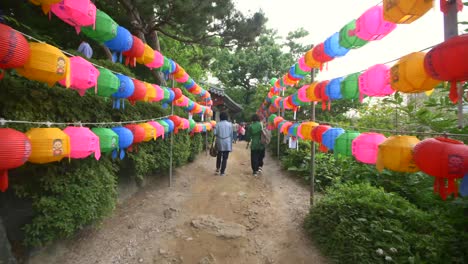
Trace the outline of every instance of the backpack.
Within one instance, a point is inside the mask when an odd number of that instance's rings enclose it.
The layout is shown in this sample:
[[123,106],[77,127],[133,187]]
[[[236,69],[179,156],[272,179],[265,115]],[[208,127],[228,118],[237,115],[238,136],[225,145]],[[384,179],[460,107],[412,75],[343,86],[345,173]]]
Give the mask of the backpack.
[[265,127],[264,128],[262,123],[260,123],[261,125],[262,130],[261,131],[261,138],[260,140],[263,145],[266,145],[270,143],[272,134],[270,133],[272,132]]

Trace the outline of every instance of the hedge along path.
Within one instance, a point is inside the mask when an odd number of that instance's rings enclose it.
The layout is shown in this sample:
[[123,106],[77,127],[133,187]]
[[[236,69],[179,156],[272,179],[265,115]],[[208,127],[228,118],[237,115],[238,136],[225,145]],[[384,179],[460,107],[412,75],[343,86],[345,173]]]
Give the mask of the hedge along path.
[[87,229],[67,241],[60,241],[46,249],[41,249],[28,263],[203,263],[328,263],[306,236],[302,224],[309,207],[309,193],[307,188],[295,180],[282,173],[276,161],[266,155],[263,175],[254,178],[251,171],[249,150],[245,149],[246,142],[239,142],[233,145],[233,151],[229,157],[226,171],[227,175],[223,177],[214,175],[215,159],[202,154],[191,164],[175,169],[173,188],[166,187],[167,177],[159,177],[159,182],[149,184],[134,196],[120,205],[112,216],[104,221],[100,227]]

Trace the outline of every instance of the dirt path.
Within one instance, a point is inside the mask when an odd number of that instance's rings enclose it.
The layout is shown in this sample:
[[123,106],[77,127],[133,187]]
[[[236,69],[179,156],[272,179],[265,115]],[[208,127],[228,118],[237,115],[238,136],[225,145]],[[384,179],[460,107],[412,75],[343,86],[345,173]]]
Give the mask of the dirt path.
[[266,157],[263,175],[255,178],[251,175],[249,151],[245,149],[245,142],[234,144],[234,149],[228,160],[227,176],[223,177],[213,175],[215,159],[201,154],[195,162],[176,170],[173,187],[168,189],[164,183],[149,186],[120,206],[111,217],[104,221],[100,227],[82,232],[74,238],[39,252],[29,259],[29,263],[75,263],[79,264],[100,263],[154,263],[161,264],[172,263],[217,264],[295,263],[327,263],[305,236],[301,225],[308,208],[308,190],[289,177],[282,175],[276,161]]

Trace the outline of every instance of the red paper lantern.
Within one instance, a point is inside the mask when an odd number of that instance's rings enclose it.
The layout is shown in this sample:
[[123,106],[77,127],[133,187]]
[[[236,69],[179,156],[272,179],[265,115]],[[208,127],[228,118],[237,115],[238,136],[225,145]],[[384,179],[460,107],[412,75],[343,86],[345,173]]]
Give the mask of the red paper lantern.
[[[440,195],[442,199],[446,199],[448,195],[453,194],[456,198],[458,195],[458,189],[456,185],[455,179],[463,177],[468,171],[468,146],[461,141],[440,137],[426,139],[418,143],[414,148],[414,159],[417,166],[424,172],[435,177],[434,186],[434,191]],[[447,183],[446,185],[445,179],[447,179]]]
[[144,101],[144,100],[146,96],[147,88],[144,82],[140,81],[136,79],[132,79],[132,80],[134,84],[134,90],[133,94],[129,97],[127,98],[133,106],[134,104],[135,106],[136,101]]
[[321,43],[314,47],[312,54],[313,58],[314,59],[319,62],[324,63],[332,60],[334,58],[332,57],[331,57],[325,53],[324,43]]
[[327,80],[319,83],[315,86],[315,91],[314,89],[315,97],[318,98],[322,103],[322,110],[325,110],[326,108],[326,101],[328,101],[328,108],[330,111],[330,106],[331,106],[329,98],[327,94],[326,93],[326,88],[328,84],[331,81]]
[[31,145],[30,141],[25,134],[10,128],[0,128],[0,191],[4,192],[8,187],[8,174],[6,170],[15,168],[20,166],[24,164],[28,159],[30,155],[31,151]]
[[122,55],[126,56],[125,65],[129,65],[135,67],[136,65],[136,59],[143,56],[145,49],[145,45],[142,40],[137,37],[133,35],[132,34],[133,42],[132,47],[128,50],[123,52]]
[[327,152],[328,150],[328,148],[324,145],[322,144],[323,136],[324,133],[332,127],[328,125],[319,125],[313,128],[311,133],[312,135],[312,140],[320,144],[319,149],[319,150],[323,152]]
[[10,27],[0,23],[0,69],[17,68],[23,66],[28,60],[30,56],[30,50],[29,45],[26,39],[19,33]]
[[182,92],[180,88],[172,88],[173,93],[174,91],[175,97],[174,95],[174,100],[177,100],[183,95]]
[[174,123],[174,133],[177,134],[178,132],[179,126],[180,126],[182,121],[180,117],[175,115],[171,115],[170,117],[169,115],[169,119]]
[[468,80],[468,34],[458,36],[455,36],[444,42],[439,44],[430,50],[426,55],[424,59],[424,66],[428,74],[434,79],[451,82],[450,98],[455,104],[458,100],[456,82]]
[[146,133],[145,129],[141,126],[137,124],[130,124],[123,126],[128,129],[132,132],[133,136],[133,140],[132,145],[127,149],[131,152],[134,146],[136,150],[136,144],[140,143],[144,141],[146,137]]

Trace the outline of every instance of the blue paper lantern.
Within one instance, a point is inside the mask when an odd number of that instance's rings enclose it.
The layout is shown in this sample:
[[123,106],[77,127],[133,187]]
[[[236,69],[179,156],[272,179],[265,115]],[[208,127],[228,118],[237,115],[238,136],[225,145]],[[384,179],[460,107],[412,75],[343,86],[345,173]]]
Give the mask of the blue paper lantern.
[[195,84],[194,80],[190,77],[184,84],[183,82],[183,86],[187,89],[188,89],[192,88]]
[[297,128],[300,124],[299,123],[295,123],[288,128],[288,133],[290,136],[297,137]]
[[465,174],[462,180],[459,188],[459,193],[460,191],[461,196],[466,197],[468,196],[468,173],[466,174]]
[[169,119],[164,119],[162,120],[168,124],[168,133],[170,133],[174,130],[174,126],[175,126],[173,121]]
[[349,51],[350,50],[340,45],[339,40],[340,40],[340,36],[338,32],[337,32],[325,40],[324,45],[324,50],[327,55],[331,57],[340,57],[346,55]]
[[345,130],[341,128],[329,128],[322,136],[322,144],[326,146],[329,150],[333,150],[335,145],[335,142],[336,138],[345,132]]
[[289,74],[293,77],[297,79],[303,79],[304,77],[304,75],[297,74],[295,71],[296,71],[295,69],[295,65],[294,65],[290,68],[289,73]]
[[341,83],[344,78],[342,77],[338,77],[340,78],[335,78],[333,79],[327,84],[325,92],[331,101],[332,100],[342,99],[341,88]]
[[111,96],[115,99],[114,102],[113,108],[120,109],[120,103],[122,100],[122,108],[124,108],[124,99],[129,97],[133,94],[135,89],[134,87],[134,83],[131,78],[121,74],[116,74],[120,81],[120,85],[118,91]]
[[[120,159],[123,159],[125,156],[125,149],[132,145],[134,137],[132,132],[128,129],[120,126],[121,127],[117,127],[111,128],[119,137],[119,139]],[[114,159],[117,157],[117,150],[114,150],[112,155]]]
[[[133,44],[133,38],[131,33],[126,29],[124,27],[118,26],[117,29],[117,33],[116,37],[112,39],[105,42],[104,41],[104,45],[113,51],[121,53],[120,54],[120,61],[122,61],[122,57],[121,52],[128,51],[126,50],[132,49],[131,48]],[[113,53],[113,61],[116,62],[117,60],[117,53]]]

